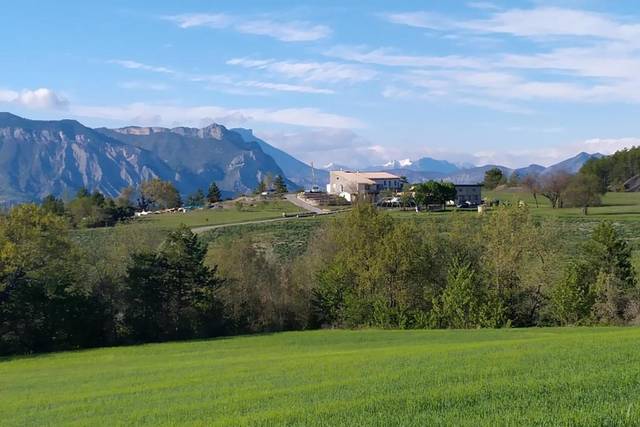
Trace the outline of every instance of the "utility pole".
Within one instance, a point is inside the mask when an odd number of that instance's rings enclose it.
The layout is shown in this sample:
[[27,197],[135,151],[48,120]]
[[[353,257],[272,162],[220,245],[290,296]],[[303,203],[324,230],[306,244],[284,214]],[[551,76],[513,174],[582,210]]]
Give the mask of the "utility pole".
[[315,171],[313,161],[311,163],[312,184],[311,190],[314,190],[315,188],[316,183],[315,182]]

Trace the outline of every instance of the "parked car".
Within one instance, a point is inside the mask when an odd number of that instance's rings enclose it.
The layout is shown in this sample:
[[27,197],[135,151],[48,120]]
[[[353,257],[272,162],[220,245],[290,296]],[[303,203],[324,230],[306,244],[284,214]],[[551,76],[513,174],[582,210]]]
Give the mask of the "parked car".
[[464,202],[456,205],[457,208],[464,209],[476,209],[478,206],[478,204],[468,202]]

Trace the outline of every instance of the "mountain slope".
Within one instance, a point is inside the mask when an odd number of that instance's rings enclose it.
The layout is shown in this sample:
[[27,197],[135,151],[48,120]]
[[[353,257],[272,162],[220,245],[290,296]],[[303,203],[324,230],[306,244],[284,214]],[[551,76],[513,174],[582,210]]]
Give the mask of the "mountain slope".
[[61,195],[74,192],[81,187],[98,190],[109,196],[116,196],[122,188],[156,177],[173,180],[178,178],[168,165],[152,153],[140,148],[128,145],[93,130],[73,120],[49,121],[38,121],[25,119],[9,113],[0,113],[0,200],[18,201],[37,200],[49,194]]
[[517,175],[517,176],[521,178],[530,175],[539,175],[545,171],[546,167],[536,164],[535,164],[528,165],[530,166],[515,169],[514,171]]
[[490,169],[496,167],[502,170],[504,175],[508,178],[514,173],[521,177],[529,175],[539,175],[543,176],[559,172],[565,172],[571,174],[577,173],[584,164],[591,158],[599,158],[603,157],[600,153],[592,154],[582,152],[575,156],[550,166],[546,167],[535,164],[522,168],[514,169],[499,165],[487,165],[479,167],[460,170],[452,174],[447,175],[444,179],[461,184],[467,184],[483,182],[485,172]]
[[449,174],[459,170],[457,166],[452,163],[445,160],[440,160],[434,159],[430,157],[423,157],[411,163],[412,164],[406,168],[416,171],[423,172],[436,172],[445,174]]
[[365,168],[365,170],[384,170],[388,171],[393,170],[410,170],[416,172],[421,172],[441,174],[448,174],[460,170],[457,166],[452,163],[445,160],[439,160],[429,157],[424,157],[414,161],[409,159],[399,160],[394,160],[380,166],[373,166]]
[[585,152],[581,152],[575,156],[550,166],[542,172],[543,175],[550,174],[560,171],[567,172],[571,174],[577,173],[587,161],[593,158],[598,159],[603,157],[603,155],[599,153],[591,154]]
[[485,172],[494,168],[498,168],[503,171],[504,176],[509,177],[513,173],[513,169],[498,165],[487,165],[478,167],[462,170],[446,176],[443,180],[452,182],[458,184],[471,184],[482,183],[484,180]]
[[277,164],[283,171],[286,177],[300,187],[309,188],[315,184],[324,187],[329,181],[329,173],[325,170],[314,168],[315,182],[312,175],[311,166],[299,160],[285,152],[271,145],[265,141],[255,136],[251,129],[235,128],[231,130],[240,135],[244,141],[257,143],[263,151],[274,159]]
[[[271,157],[264,152],[256,142],[247,142],[238,133],[231,131],[220,125],[213,124],[202,129],[181,127],[171,129],[158,127],[127,127],[116,129],[100,128],[99,132],[121,141],[153,152],[173,169],[180,178],[189,183],[188,188],[182,188],[184,192],[193,191],[198,188],[206,189],[214,179],[225,196],[249,192],[255,189],[260,180],[268,176],[285,175],[282,170]],[[288,186],[295,187],[294,182],[288,181]]]

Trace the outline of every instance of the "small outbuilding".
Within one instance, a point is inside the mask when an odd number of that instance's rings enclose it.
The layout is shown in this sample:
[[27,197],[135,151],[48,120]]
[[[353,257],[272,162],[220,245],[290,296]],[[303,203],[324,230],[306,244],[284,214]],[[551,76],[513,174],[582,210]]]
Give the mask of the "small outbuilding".
[[456,197],[455,204],[458,205],[467,204],[476,206],[482,204],[482,184],[455,184],[456,193]]

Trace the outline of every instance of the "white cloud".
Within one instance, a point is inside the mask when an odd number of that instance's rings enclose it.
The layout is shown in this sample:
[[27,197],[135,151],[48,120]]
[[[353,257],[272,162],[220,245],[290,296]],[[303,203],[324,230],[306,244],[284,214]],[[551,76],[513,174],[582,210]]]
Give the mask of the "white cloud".
[[[442,69],[437,84],[446,86],[448,97],[482,99],[482,103],[493,104],[497,101],[524,102],[539,100],[600,103],[621,102],[640,103],[640,59],[640,23],[625,18],[588,11],[554,7],[539,7],[528,9],[495,10],[480,7],[489,14],[486,19],[462,20],[422,11],[384,14],[383,18],[392,23],[444,32],[449,35],[467,39],[475,34],[506,34],[530,39],[536,45],[538,53],[493,53],[477,58],[454,57],[430,58],[392,54],[379,49],[369,52],[342,52],[341,57],[357,61],[418,68],[425,74],[435,74],[438,67]],[[408,79],[409,83],[430,90],[436,79]],[[547,50],[548,42],[562,37],[564,46]],[[411,91],[400,87],[399,91]],[[532,77],[532,70],[538,74]]]
[[[217,90],[229,91],[230,87],[235,88],[237,93],[241,92],[237,88],[256,88],[274,91],[293,92],[315,94],[333,94],[333,90],[312,87],[308,85],[295,85],[283,83],[256,81],[252,80],[246,81],[238,81],[229,76],[223,75],[212,75],[194,74],[177,71],[167,67],[161,66],[154,66],[131,60],[110,60],[106,62],[121,66],[128,69],[132,69],[164,74],[169,74],[175,79],[192,82],[203,82],[209,84],[208,89]],[[162,83],[125,82],[120,84],[121,87],[157,90],[163,90],[169,87]]]
[[138,89],[142,90],[163,91],[170,89],[167,84],[161,83],[148,82],[140,81],[126,81],[124,82],[119,82],[118,86],[125,89]]
[[331,30],[327,26],[321,25],[314,25],[308,22],[280,22],[269,20],[255,20],[237,24],[235,28],[240,32],[259,35],[263,35],[275,38],[282,41],[290,42],[313,41],[325,38],[331,34]]
[[626,148],[640,147],[640,137],[626,137],[624,138],[594,138],[585,141],[580,145],[584,147],[584,151],[591,152],[599,152],[602,154],[611,154]]
[[192,14],[183,14],[164,17],[164,19],[174,22],[181,28],[189,28],[202,26],[214,28],[225,28],[232,24],[233,18],[228,15],[220,13],[216,14],[190,13]]
[[239,84],[249,87],[253,87],[257,88],[288,92],[308,93],[313,94],[333,94],[334,91],[327,89],[313,88],[315,87],[300,85],[294,85],[281,83],[277,83],[254,81],[244,81]]
[[75,116],[103,119],[138,125],[163,125],[188,124],[198,126],[207,121],[215,121],[224,122],[230,118],[242,117],[244,122],[251,122],[281,124],[305,127],[321,127],[347,129],[363,127],[363,123],[356,118],[324,112],[314,108],[298,108],[276,109],[249,108],[231,109],[218,106],[182,106],[135,103],[121,106],[96,106],[80,105],[71,107],[71,111]]
[[474,9],[489,10],[498,10],[501,8],[500,7],[494,4],[489,2],[479,1],[474,1],[476,2],[471,2],[467,3],[467,6]]
[[536,112],[529,108],[518,105],[513,103],[478,97],[461,97],[456,99],[456,101],[462,104],[485,108],[496,111],[514,114],[519,114],[526,115],[533,114]]
[[[575,142],[537,148],[497,150],[489,150],[473,153],[468,159],[474,164],[480,165],[489,164],[499,164],[514,168],[523,167],[533,163],[549,166],[574,156],[581,152],[586,152],[591,154],[598,153],[606,155],[612,154],[617,151],[635,146],[640,146],[640,138],[634,137],[628,137],[624,138],[596,138]],[[452,154],[443,154],[447,157],[453,158]]]
[[440,56],[408,55],[396,53],[392,50],[387,48],[381,48],[370,50],[355,47],[343,46],[337,46],[324,53],[328,56],[339,58],[345,60],[370,64],[399,67],[428,67],[451,68],[486,68],[487,64],[483,61],[475,58],[463,57],[455,55]]
[[498,65],[511,68],[564,71],[586,77],[591,77],[617,79],[634,79],[639,77],[637,72],[640,68],[640,62],[634,50],[624,46],[607,44],[588,47],[554,49],[549,52],[529,55],[517,54],[505,54]]
[[325,38],[331,35],[332,31],[329,27],[322,25],[316,25],[306,21],[281,21],[270,19],[250,19],[224,14],[216,14],[188,13],[164,17],[164,19],[174,22],[181,28],[206,27],[220,29],[231,28],[238,32],[247,34],[262,35],[274,38],[281,41],[290,42],[294,42],[313,41]]
[[573,36],[574,37],[592,37],[610,40],[619,40],[635,42],[640,38],[640,24],[630,23],[606,15],[588,11],[554,7],[539,7],[528,9],[513,9],[495,12],[488,19],[469,20],[453,19],[428,12],[421,11],[383,14],[382,17],[389,22],[413,27],[445,31],[468,31],[486,33],[502,33],[520,37],[528,37],[532,38]]
[[119,65],[125,68],[131,69],[135,69],[149,71],[159,73],[176,74],[176,71],[166,67],[160,66],[154,66],[146,64],[131,60],[127,60],[114,59],[106,62]]
[[417,11],[415,12],[392,13],[382,14],[381,16],[390,23],[420,28],[435,30],[446,30],[456,27],[457,23],[442,15],[430,12]]
[[0,102],[14,104],[31,109],[47,109],[51,110],[56,109],[65,109],[68,105],[68,100],[64,97],[58,94],[52,90],[47,88],[39,88],[34,90],[26,89],[19,92],[11,90],[0,90]]
[[531,9],[516,9],[497,12],[490,19],[461,22],[457,25],[462,29],[485,32],[504,33],[522,37],[540,37],[563,36],[594,37],[611,40],[622,40],[636,42],[640,36],[640,24],[629,24],[605,15],[588,11],[551,7],[542,7]]
[[258,137],[308,163],[313,162],[316,167],[331,163],[345,164],[351,167],[362,167],[371,165],[379,160],[379,156],[370,149],[372,143],[361,136],[348,129],[339,129],[318,128],[295,131],[255,131]]
[[312,62],[290,61],[278,61],[271,59],[263,60],[259,60],[247,58],[234,58],[226,62],[227,64],[241,66],[245,68],[261,69],[291,78],[307,81],[317,81],[334,83],[343,81],[348,82],[361,82],[371,80],[376,76],[376,72],[370,69],[356,65],[332,62]]
[[6,103],[13,102],[19,97],[19,93],[15,91],[3,89],[0,89],[0,102]]

